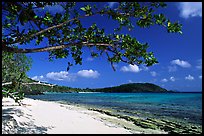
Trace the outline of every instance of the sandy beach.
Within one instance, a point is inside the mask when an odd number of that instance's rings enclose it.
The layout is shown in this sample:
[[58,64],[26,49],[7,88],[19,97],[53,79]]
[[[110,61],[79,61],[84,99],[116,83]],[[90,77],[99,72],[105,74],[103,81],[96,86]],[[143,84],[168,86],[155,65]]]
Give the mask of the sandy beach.
[[102,120],[101,117],[105,117],[108,115],[103,115],[100,113],[94,111],[90,111],[81,107],[70,105],[66,105],[55,102],[50,102],[26,98],[22,100],[23,106],[18,106],[13,100],[9,98],[4,98],[2,101],[2,121],[3,119],[2,126],[2,133],[33,133],[56,134],[112,134],[131,134],[128,130],[118,126],[114,124],[109,123]]
[[133,122],[98,112],[98,111],[89,110],[85,107],[74,105],[63,104],[59,102],[49,101],[36,100],[28,98],[25,98],[21,101],[22,105],[20,106],[16,103],[15,103],[13,99],[9,98],[3,98],[2,103],[2,134],[142,134],[140,133],[147,134],[155,134],[168,133],[161,130],[145,129],[138,126],[133,123]]

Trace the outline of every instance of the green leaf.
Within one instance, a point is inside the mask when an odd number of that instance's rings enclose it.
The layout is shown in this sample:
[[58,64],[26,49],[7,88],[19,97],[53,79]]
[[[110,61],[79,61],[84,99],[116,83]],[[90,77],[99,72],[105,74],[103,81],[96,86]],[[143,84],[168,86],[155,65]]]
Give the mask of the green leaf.
[[86,9],[87,8],[84,7],[80,8],[81,10],[86,11]]
[[162,7],[166,7],[168,5],[163,2],[161,2],[158,4]]
[[91,52],[91,56],[94,57],[98,57],[98,54],[94,52]]
[[119,35],[116,35],[116,39],[119,39]]
[[36,40],[36,42],[39,46],[40,43],[40,40]]
[[79,8],[82,10],[87,14],[92,15],[91,7],[92,6],[88,5],[85,7]]
[[90,10],[91,8],[90,4],[89,6],[88,4],[86,7],[87,10]]
[[171,23],[172,22],[168,21],[167,26],[170,27]]
[[6,16],[6,18],[10,20],[11,18],[12,17]]
[[10,27],[12,25],[9,23],[5,26]]

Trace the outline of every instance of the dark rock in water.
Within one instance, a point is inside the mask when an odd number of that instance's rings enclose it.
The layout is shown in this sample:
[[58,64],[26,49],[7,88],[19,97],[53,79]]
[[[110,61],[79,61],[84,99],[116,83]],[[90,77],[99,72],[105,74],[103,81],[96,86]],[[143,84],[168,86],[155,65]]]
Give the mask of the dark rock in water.
[[184,123],[183,124],[178,122],[165,119],[161,119],[151,118],[149,117],[145,119],[139,118],[135,118],[130,116],[118,114],[116,114],[113,112],[105,110],[99,109],[91,108],[88,110],[98,111],[98,112],[106,114],[112,116],[116,116],[114,117],[125,119],[125,120],[133,122],[135,125],[145,129],[151,129],[158,130],[156,129],[164,130],[164,131],[169,133],[170,134],[201,134],[202,132],[202,130],[198,128],[199,127],[192,125],[194,126],[189,126]]
[[197,129],[197,127],[195,126],[191,126],[192,129]]

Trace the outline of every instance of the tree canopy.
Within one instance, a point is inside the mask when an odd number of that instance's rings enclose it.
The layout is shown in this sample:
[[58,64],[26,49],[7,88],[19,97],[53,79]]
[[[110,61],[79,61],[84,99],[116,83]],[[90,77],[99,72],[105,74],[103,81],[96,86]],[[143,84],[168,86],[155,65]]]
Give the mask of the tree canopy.
[[[68,62],[68,71],[70,66],[78,64],[82,65],[82,48],[86,48],[90,49],[90,55],[93,57],[98,57],[102,55],[106,56],[112,67],[115,71],[114,63],[124,62],[130,64],[135,65],[145,64],[147,67],[159,62],[154,56],[153,52],[148,52],[147,50],[149,46],[148,43],[141,43],[134,37],[130,35],[121,34],[120,30],[124,27],[130,30],[136,25],[142,28],[147,28],[154,25],[158,25],[166,28],[168,33],[182,33],[181,30],[182,25],[177,22],[171,22],[163,13],[156,13],[157,9],[166,7],[167,5],[162,2],[119,2],[117,7],[114,9],[108,6],[101,7],[91,4],[84,3],[84,6],[79,7],[77,2],[2,2],[2,49],[4,52],[21,53],[49,52],[49,60],[61,58],[65,58],[71,56],[75,62],[75,64]],[[114,33],[107,34],[104,29],[100,29],[95,22],[90,27],[84,27],[82,21],[85,18],[93,18],[98,15],[114,20],[118,23],[114,29]],[[63,8],[63,12],[58,12],[54,14],[45,9],[53,6],[59,6]],[[31,41],[35,41],[37,47],[33,48],[27,48],[27,46]],[[48,40],[48,44],[43,47],[39,47],[46,38]],[[18,48],[22,46],[22,48]]]
[[9,96],[13,98],[13,99],[17,101],[22,98],[23,98],[24,93],[22,91],[22,84],[20,83],[27,82],[27,77],[26,73],[31,67],[32,60],[29,58],[24,54],[20,53],[16,54],[8,52],[2,52],[2,81],[3,85],[5,83],[7,84],[2,87],[3,91],[2,92],[2,97],[5,96]]

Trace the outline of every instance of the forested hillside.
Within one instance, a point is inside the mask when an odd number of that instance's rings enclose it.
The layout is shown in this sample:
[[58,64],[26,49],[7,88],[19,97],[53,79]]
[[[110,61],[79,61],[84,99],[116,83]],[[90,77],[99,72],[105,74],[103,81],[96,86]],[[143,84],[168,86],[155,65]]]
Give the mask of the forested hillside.
[[119,86],[111,87],[96,89],[94,89],[94,91],[103,92],[114,92],[129,93],[144,92],[167,92],[167,90],[163,88],[161,88],[161,87],[154,84],[148,83],[132,83],[128,84],[124,84]]
[[[118,93],[129,93],[146,92],[151,92],[160,93],[171,92],[173,91],[169,91],[154,84],[148,83],[132,83],[128,84],[125,84],[118,86],[102,88],[98,88],[92,89],[88,88],[84,89],[68,87],[64,86],[58,86],[58,85],[51,87],[53,86],[37,85],[30,85],[30,89],[33,91],[26,90],[26,89],[24,90],[25,94],[43,94],[43,92],[70,92],[68,93],[75,92],[101,92]],[[32,78],[31,81],[33,82]]]

